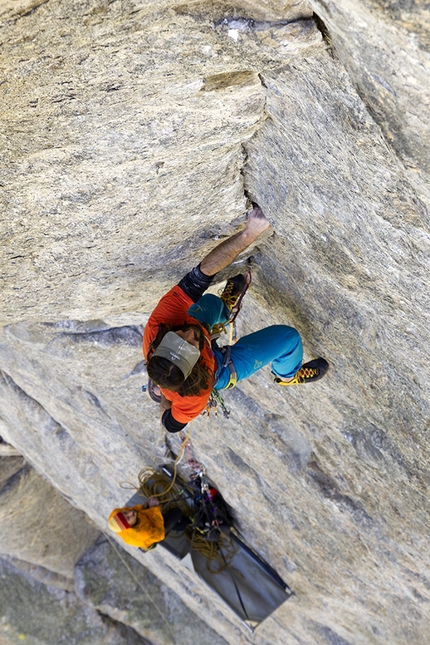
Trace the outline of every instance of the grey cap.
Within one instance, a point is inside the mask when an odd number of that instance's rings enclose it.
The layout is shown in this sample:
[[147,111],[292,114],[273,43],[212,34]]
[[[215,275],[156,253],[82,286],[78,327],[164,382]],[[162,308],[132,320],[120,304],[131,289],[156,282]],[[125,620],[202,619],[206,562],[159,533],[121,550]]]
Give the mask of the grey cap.
[[185,379],[189,376],[194,366],[200,358],[200,350],[193,345],[184,340],[174,332],[168,332],[164,337],[154,353],[154,356],[160,356],[172,362],[183,372]]

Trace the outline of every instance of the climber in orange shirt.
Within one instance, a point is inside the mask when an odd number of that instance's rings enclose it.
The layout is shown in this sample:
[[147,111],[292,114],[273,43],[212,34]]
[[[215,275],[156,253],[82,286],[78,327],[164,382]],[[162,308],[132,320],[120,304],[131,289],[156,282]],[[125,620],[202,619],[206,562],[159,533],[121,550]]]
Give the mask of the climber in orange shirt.
[[303,352],[301,339],[297,329],[284,325],[274,325],[240,338],[227,352],[211,345],[210,331],[214,325],[227,322],[233,307],[243,291],[245,279],[242,274],[229,279],[221,297],[210,294],[203,295],[217,273],[225,268],[271,226],[259,206],[255,205],[250,212],[244,229],[221,243],[216,247],[174,287],[162,298],[150,317],[144,331],[143,352],[147,362],[147,370],[150,380],[157,387],[160,397],[160,410],[162,423],[169,432],[178,432],[205,409],[214,386],[217,390],[228,389],[267,364],[271,364],[276,383],[283,385],[294,385],[316,381],[324,375],[328,368],[328,363],[321,357],[302,365]]

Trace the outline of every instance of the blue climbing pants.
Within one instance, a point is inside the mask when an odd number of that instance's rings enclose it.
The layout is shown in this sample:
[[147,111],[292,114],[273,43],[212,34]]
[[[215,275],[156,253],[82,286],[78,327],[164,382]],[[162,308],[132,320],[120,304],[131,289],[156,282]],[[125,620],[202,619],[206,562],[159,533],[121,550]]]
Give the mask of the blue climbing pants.
[[[236,372],[238,382],[248,377],[271,362],[272,371],[281,378],[291,378],[301,366],[303,355],[302,341],[296,329],[285,325],[273,325],[239,339],[231,348],[230,356]],[[189,308],[188,314],[210,328],[219,323],[224,323],[228,320],[229,312],[223,301],[215,295],[205,294]],[[220,390],[226,388],[230,379],[230,371],[227,366],[223,366],[224,356],[219,350],[215,349],[214,352],[218,366],[215,377],[215,387]]]

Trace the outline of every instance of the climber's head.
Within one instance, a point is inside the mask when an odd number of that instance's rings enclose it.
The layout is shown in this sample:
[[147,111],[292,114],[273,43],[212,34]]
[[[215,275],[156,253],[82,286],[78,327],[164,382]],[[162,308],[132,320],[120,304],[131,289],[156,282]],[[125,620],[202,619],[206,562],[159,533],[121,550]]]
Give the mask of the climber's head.
[[154,383],[165,389],[178,392],[181,396],[196,395],[208,387],[208,373],[205,367],[198,362],[205,342],[205,338],[202,328],[196,324],[187,324],[180,327],[173,328],[167,325],[160,325],[158,333],[151,345],[148,357],[147,369],[148,375]]
[[132,508],[129,509],[125,510],[124,509],[123,514],[126,519],[126,520],[130,526],[134,526],[136,523],[138,518],[136,510]]
[[133,508],[123,508],[114,514],[109,520],[109,526],[111,530],[117,533],[121,532],[131,527],[136,525],[138,518],[136,510]]

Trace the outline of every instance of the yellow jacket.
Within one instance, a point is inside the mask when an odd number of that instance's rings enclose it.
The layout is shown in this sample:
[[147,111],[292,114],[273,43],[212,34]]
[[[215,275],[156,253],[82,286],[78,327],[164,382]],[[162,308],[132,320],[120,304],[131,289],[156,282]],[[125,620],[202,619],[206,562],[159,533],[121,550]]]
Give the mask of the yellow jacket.
[[[144,509],[142,505],[138,505],[133,507],[126,507],[114,509],[110,515],[108,520],[110,528],[116,532],[126,543],[132,546],[148,549],[151,545],[164,539],[165,535],[164,522],[160,506],[155,506],[151,508]],[[118,512],[124,512],[131,508],[137,512],[138,522],[133,526],[121,531],[114,530],[111,520]]]

